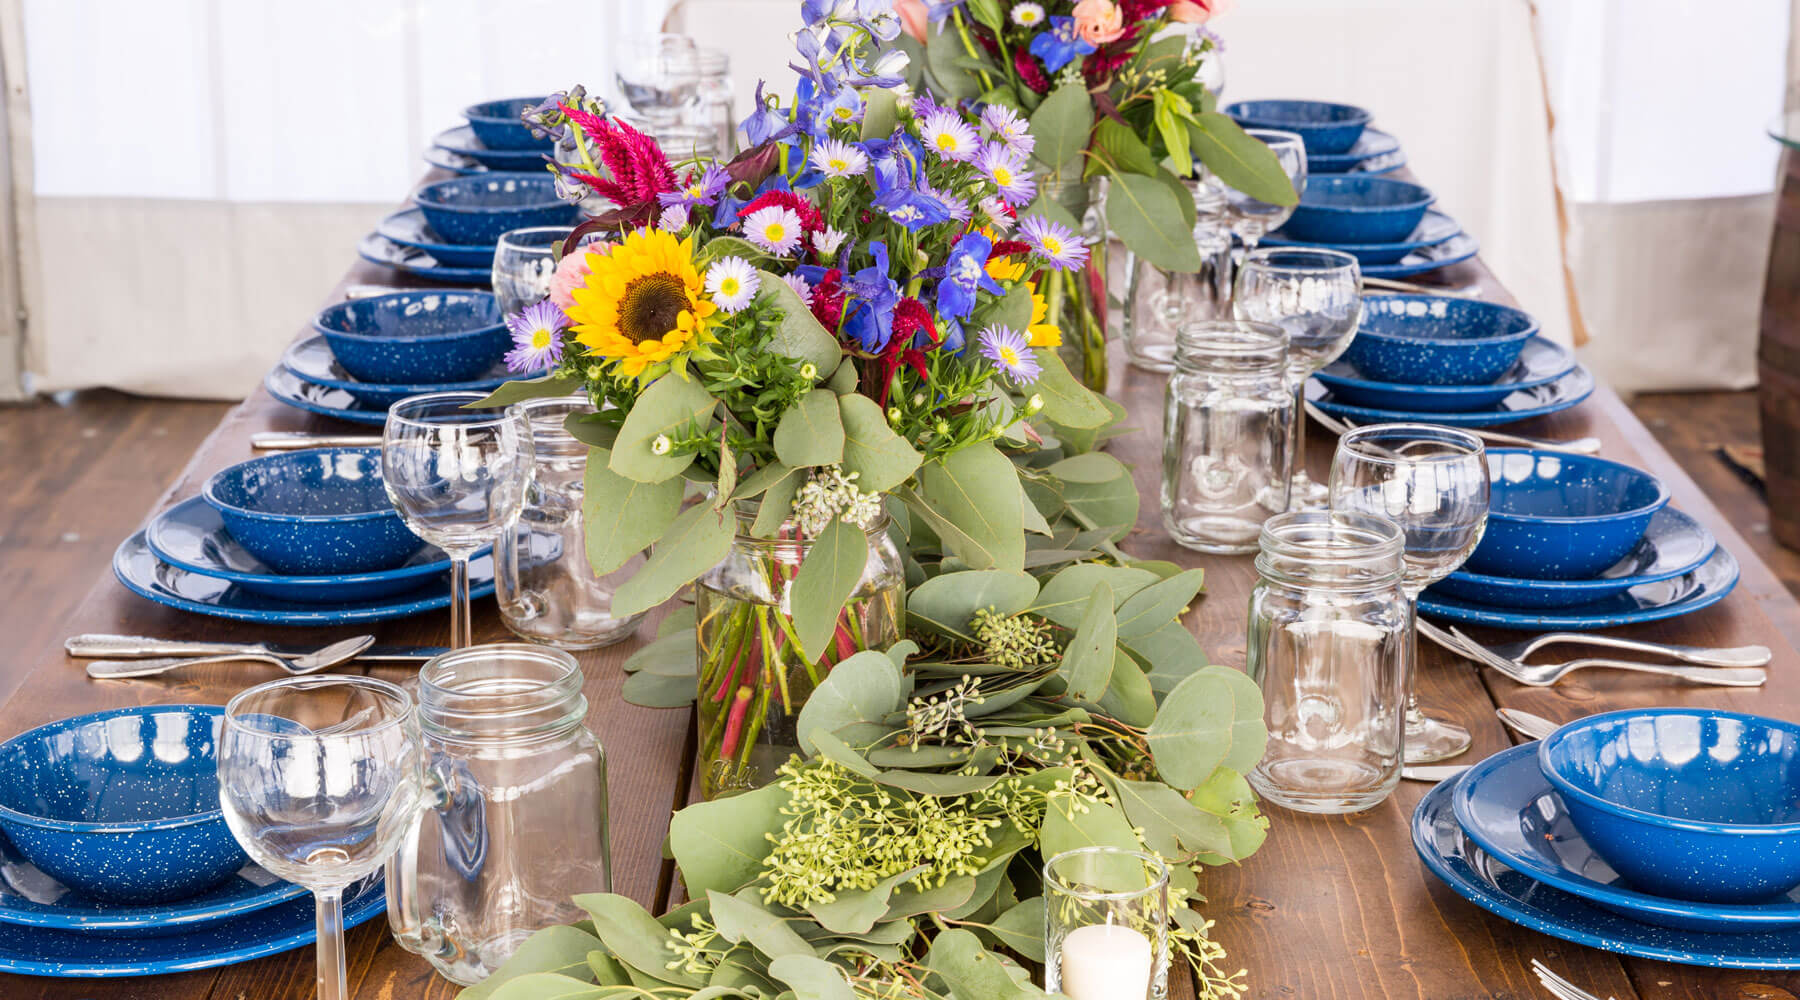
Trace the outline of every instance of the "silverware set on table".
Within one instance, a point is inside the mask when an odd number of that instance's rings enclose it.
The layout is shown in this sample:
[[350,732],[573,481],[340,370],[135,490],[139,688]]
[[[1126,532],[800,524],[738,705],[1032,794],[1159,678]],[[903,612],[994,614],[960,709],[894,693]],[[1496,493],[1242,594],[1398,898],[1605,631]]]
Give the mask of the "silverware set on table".
[[185,667],[228,662],[257,662],[276,666],[295,676],[318,672],[355,660],[390,663],[422,663],[446,651],[440,647],[414,647],[376,644],[373,635],[361,635],[320,645],[277,643],[223,643],[102,634],[83,634],[66,639],[65,648],[70,657],[89,659],[87,674],[96,679],[118,679],[154,676]]

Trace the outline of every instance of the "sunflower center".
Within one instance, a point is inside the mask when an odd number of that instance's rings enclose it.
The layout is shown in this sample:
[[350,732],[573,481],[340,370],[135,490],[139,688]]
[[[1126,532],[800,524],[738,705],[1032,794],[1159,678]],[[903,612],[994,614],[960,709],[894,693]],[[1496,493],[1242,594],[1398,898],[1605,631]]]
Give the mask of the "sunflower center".
[[628,284],[619,304],[619,332],[634,343],[659,339],[677,328],[679,317],[689,306],[684,284],[677,276],[664,272],[637,277]]

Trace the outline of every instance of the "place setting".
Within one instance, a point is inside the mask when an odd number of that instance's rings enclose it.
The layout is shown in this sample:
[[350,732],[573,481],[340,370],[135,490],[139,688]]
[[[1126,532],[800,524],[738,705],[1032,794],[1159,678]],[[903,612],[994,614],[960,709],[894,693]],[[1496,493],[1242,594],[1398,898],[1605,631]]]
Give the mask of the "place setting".
[[1365,109],[1347,104],[1315,100],[1261,100],[1235,102],[1222,109],[1244,128],[1275,129],[1299,134],[1305,143],[1308,175],[1369,173],[1383,175],[1406,165],[1406,158],[1396,137],[1369,124],[1375,117]]

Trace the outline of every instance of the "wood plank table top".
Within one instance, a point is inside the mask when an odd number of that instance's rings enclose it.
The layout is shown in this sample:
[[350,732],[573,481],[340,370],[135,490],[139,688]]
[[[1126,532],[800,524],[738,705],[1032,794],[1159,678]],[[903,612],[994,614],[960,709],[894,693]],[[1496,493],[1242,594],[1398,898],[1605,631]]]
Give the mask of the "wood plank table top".
[[[1404,782],[1388,803],[1353,817],[1319,818],[1266,807],[1273,823],[1266,846],[1241,866],[1209,870],[1202,883],[1217,936],[1245,969],[1252,997],[1411,998],[1539,997],[1529,961],[1539,957],[1600,997],[1786,998],[1800,994],[1800,974],[1700,969],[1632,959],[1562,942],[1498,919],[1460,898],[1425,871],[1410,845],[1409,818],[1426,787]],[[1714,689],[1617,672],[1588,671],[1548,689],[1525,688],[1425,644],[1419,691],[1429,709],[1467,725],[1476,744],[1463,761],[1471,763],[1509,744],[1492,710],[1515,705],[1559,721],[1614,708],[1675,704],[1710,705],[1800,719],[1800,606],[1613,392],[1603,386],[1575,410],[1507,428],[1530,435],[1602,438],[1605,456],[1643,467],[1669,484],[1675,505],[1705,524],[1743,564],[1742,583],[1726,601],[1685,618],[1628,629],[1629,634],[1662,641],[1710,645],[1767,644],[1777,651],[1766,689]],[[640,642],[578,654],[586,671],[591,727],[609,750],[615,890],[658,908],[680,890],[660,852],[670,813],[688,797],[693,745],[688,711],[640,709],[621,700],[621,662]],[[1214,662],[1243,666],[1245,605],[1255,574],[1250,558],[1202,556],[1176,547],[1161,530],[1157,508],[1163,377],[1129,369],[1115,353],[1113,396],[1126,404],[1139,431],[1114,441],[1112,452],[1133,467],[1143,503],[1128,553],[1207,569],[1206,593],[1186,619]],[[0,665],[0,738],[69,715],[134,704],[224,701],[245,687],[270,678],[266,669],[239,663],[132,681],[90,681],[77,660],[59,656]],[[278,1000],[313,996],[313,952],[308,948],[231,967],[176,975],[105,981],[0,976],[0,998],[157,998],[161,1000]],[[229,640],[321,640],[357,633],[355,628],[285,630],[201,617],[151,604],[124,589],[109,573],[97,581],[69,620],[69,632],[106,632]],[[335,421],[287,408],[260,390],[230,412],[171,484],[155,511],[197,492],[209,473],[251,456],[250,433],[268,429],[344,431]],[[349,932],[349,984],[358,1000],[443,1000],[457,989],[392,942],[381,919]],[[443,644],[450,623],[446,611],[372,626],[383,643]],[[1479,284],[1489,299],[1511,301],[1484,266],[1469,261],[1437,276],[1452,287]],[[491,599],[476,603],[476,640],[507,639]],[[1323,478],[1333,441],[1315,425],[1309,429],[1311,472]],[[368,265],[357,265],[344,282],[407,283]],[[403,680],[411,669],[375,668],[376,675]]]

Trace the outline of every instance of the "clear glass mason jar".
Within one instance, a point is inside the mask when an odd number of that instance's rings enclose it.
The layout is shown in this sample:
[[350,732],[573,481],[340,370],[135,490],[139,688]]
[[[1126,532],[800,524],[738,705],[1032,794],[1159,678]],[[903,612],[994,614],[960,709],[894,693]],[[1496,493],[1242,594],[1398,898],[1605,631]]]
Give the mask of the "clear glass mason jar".
[[514,529],[502,535],[496,545],[495,595],[505,625],[521,638],[569,649],[590,649],[618,642],[632,634],[643,614],[618,617],[611,612],[614,592],[642,566],[645,558],[641,552],[620,568],[603,576],[594,574],[585,551],[583,505],[588,446],[568,433],[563,424],[570,415],[592,412],[592,406],[584,395],[531,400],[516,405],[530,427],[536,455],[535,476]]
[[1157,372],[1173,371],[1177,330],[1186,323],[1230,317],[1232,220],[1222,189],[1206,174],[1198,178],[1184,182],[1196,202],[1196,221],[1192,234],[1203,266],[1197,273],[1168,272],[1128,252],[1121,328],[1129,361],[1134,367]]
[[534,645],[512,643],[475,646],[440,655],[421,667],[418,694],[426,804],[386,871],[389,925],[399,944],[429,961],[447,980],[466,985],[485,979],[536,930],[586,918],[571,896],[611,890],[605,755],[587,726],[582,672],[571,653]]
[[1396,524],[1379,516],[1325,511],[1281,513],[1265,523],[1256,564],[1260,577],[1248,600],[1247,671],[1263,690],[1268,741],[1263,759],[1247,777],[1259,795],[1286,808],[1315,813],[1349,813],[1371,808],[1387,798],[1399,781],[1404,755],[1404,716],[1410,669],[1411,604],[1401,587],[1403,536]]
[[740,511],[740,529],[726,558],[697,581],[695,588],[697,622],[699,755],[703,795],[709,799],[756,788],[774,779],[776,769],[798,750],[797,713],[832,666],[860,650],[884,650],[900,638],[905,577],[899,550],[888,534],[886,514],[879,515],[866,528],[867,557],[864,570],[824,651],[797,650],[789,597],[795,574],[815,542],[798,534],[790,521],[771,540],[751,534],[754,511]]
[[1179,545],[1202,552],[1229,554],[1255,551],[1265,520],[1287,509],[1289,473],[1288,452],[1289,424],[1296,418],[1285,378],[1287,338],[1281,327],[1257,322],[1221,320],[1186,325],[1180,329],[1175,370],[1166,387],[1161,504],[1164,527]]
[[699,49],[700,82],[696,101],[687,114],[687,123],[711,130],[716,137],[715,154],[722,159],[728,159],[736,152],[736,124],[734,112],[735,88],[731,73],[729,55],[720,49]]

